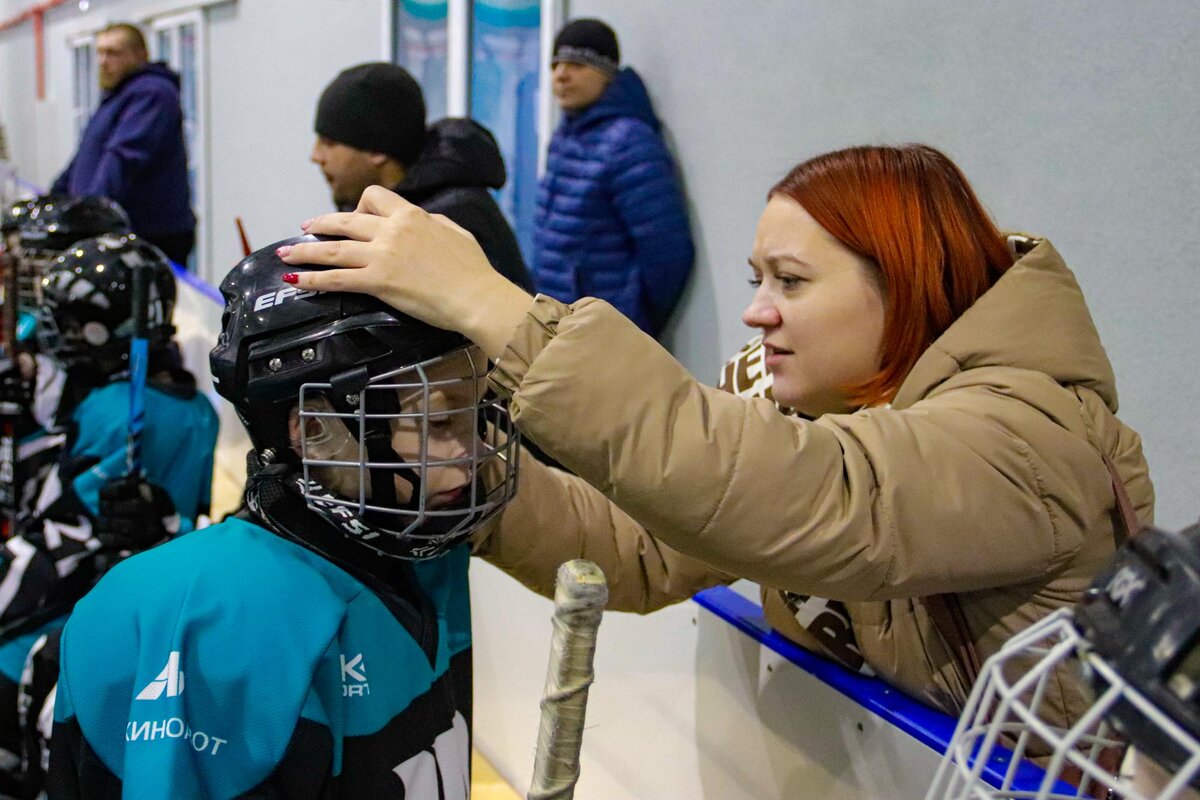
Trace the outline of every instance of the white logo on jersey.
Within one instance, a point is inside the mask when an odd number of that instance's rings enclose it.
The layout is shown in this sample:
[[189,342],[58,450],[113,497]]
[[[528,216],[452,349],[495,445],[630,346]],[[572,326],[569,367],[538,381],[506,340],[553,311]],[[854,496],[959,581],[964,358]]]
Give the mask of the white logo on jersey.
[[165,719],[128,722],[125,733],[125,742],[144,741],[148,742],[163,741],[170,739],[182,739],[188,742],[196,752],[205,753],[214,756],[218,755],[222,745],[229,741],[201,731],[193,731],[188,723],[178,716]]
[[365,696],[369,694],[369,686],[365,673],[365,664],[363,660],[363,654],[359,653],[347,662],[346,655],[339,654],[343,687],[343,696]]
[[1106,587],[1106,591],[1114,602],[1123,609],[1131,601],[1136,594],[1146,587],[1146,583],[1131,567],[1125,566],[1119,570]]
[[142,689],[136,697],[137,700],[155,700],[160,698],[165,691],[167,697],[176,697],[184,692],[184,673],[179,667],[181,652],[177,651],[172,651],[169,656],[167,664],[155,679]]
[[460,713],[456,713],[451,728],[438,736],[431,747],[393,768],[393,772],[399,776],[405,787],[404,797],[442,797],[446,800],[466,800],[469,796],[469,738],[466,721]]
[[261,311],[281,304],[290,298],[299,298],[312,296],[318,293],[314,291],[305,291],[292,286],[289,286],[278,290],[265,293],[257,297],[253,307],[255,312]]

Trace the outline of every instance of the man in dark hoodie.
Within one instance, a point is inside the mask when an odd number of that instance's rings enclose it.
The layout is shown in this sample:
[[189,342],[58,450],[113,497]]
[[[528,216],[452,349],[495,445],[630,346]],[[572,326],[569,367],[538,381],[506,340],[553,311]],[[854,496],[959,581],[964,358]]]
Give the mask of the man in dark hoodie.
[[488,189],[499,189],[506,181],[505,165],[493,136],[487,129],[470,119],[446,118],[426,128],[426,110],[422,90],[414,78],[403,68],[392,63],[378,62],[355,65],[341,72],[323,91],[317,106],[314,128],[317,137],[310,160],[321,168],[339,210],[354,210],[365,188],[377,184],[388,188],[429,212],[444,215],[474,235],[495,268],[509,280],[531,291],[532,285],[513,231]]
[[617,37],[609,26],[596,19],[578,19],[567,24],[557,35],[553,55],[552,90],[565,116],[551,139],[546,170],[539,187],[535,224],[534,281],[537,291],[569,303],[587,295],[606,300],[651,335],[658,337],[680,298],[693,263],[694,251],[685,204],[675,167],[642,80],[630,67],[621,70]]
[[113,199],[127,212],[133,231],[160,248],[172,261],[184,265],[195,243],[195,218],[191,209],[178,75],[161,62],[149,63],[144,34],[135,26],[124,22],[110,25],[96,35],[96,49],[100,86],[104,92],[100,105],[83,132],[75,156],[55,182],[51,191],[77,196],[97,195]]

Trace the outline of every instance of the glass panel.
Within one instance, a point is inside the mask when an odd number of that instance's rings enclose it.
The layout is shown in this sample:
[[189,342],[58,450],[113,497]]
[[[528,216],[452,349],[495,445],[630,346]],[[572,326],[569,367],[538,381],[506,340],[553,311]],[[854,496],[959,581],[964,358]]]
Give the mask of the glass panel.
[[539,84],[539,48],[540,2],[536,0],[475,0],[473,22],[471,116],[493,132],[500,147],[508,173],[508,180],[496,197],[514,229],[527,259],[532,252],[534,208],[537,188],[537,100]]
[[422,86],[426,102],[428,120],[435,121],[445,116],[447,109],[447,28],[448,4],[446,0],[397,0],[395,7],[395,27],[393,33],[393,45],[394,61],[407,69]]
[[173,54],[171,29],[162,29],[157,32],[157,60],[172,64],[174,60]]
[[180,51],[179,66],[182,94],[181,100],[185,116],[193,120],[196,118],[196,85],[197,81],[196,70],[197,61],[195,24],[188,23],[179,27],[179,47]]
[[98,108],[101,95],[96,57],[93,45],[90,43],[84,46],[84,61],[85,79],[84,83],[87,99],[86,108],[89,115]]
[[72,97],[73,101],[72,109],[77,136],[81,136],[92,113],[99,104],[100,91],[97,78],[94,48],[92,42],[72,47],[73,75]]
[[74,120],[77,136],[82,134],[83,127],[86,123],[82,120],[87,108],[86,101],[86,88],[85,84],[86,74],[82,61],[87,55],[85,46],[78,46],[73,49],[73,110]]
[[[179,36],[179,71],[181,78],[181,102],[184,120],[184,132],[188,156],[188,175],[192,205],[195,209],[200,204],[197,195],[200,180],[198,150],[200,143],[198,107],[198,82],[197,67],[198,61],[196,27],[193,23],[185,23],[178,28]],[[197,248],[193,248],[187,267],[191,272],[196,270]]]
[[[178,69],[181,81],[181,103],[184,120],[185,137],[189,154],[194,152],[196,144],[197,102],[197,84],[196,65],[197,59],[195,30],[193,24],[186,24],[179,27],[179,64]],[[196,175],[190,172],[189,177],[194,188]],[[194,163],[194,158],[188,161]]]

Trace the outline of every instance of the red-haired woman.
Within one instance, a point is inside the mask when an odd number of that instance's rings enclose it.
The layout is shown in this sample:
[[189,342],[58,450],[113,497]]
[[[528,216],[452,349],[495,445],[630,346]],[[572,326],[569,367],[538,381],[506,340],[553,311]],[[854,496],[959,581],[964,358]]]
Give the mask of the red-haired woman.
[[[931,147],[854,147],[801,163],[770,192],[749,259],[755,296],[742,319],[760,331],[775,400],[811,419],[780,414],[772,404],[699,385],[670,355],[604,303],[586,299],[569,306],[525,293],[498,277],[468,234],[379,188],[369,189],[357,214],[325,216],[304,224],[309,233],[345,235],[354,240],[297,245],[283,256],[289,263],[354,267],[289,276],[300,288],[365,291],[418,318],[466,334],[498,362],[493,385],[508,395],[520,429],[578,477],[523,459],[519,495],[477,551],[540,592],[551,592],[555,566],[579,555],[595,560],[610,578],[613,608],[649,611],[736,575],[762,584],[769,618],[786,633],[852,663],[857,658],[899,687],[948,712],[961,707],[978,665],[1011,634],[1076,599],[1131,527],[1152,521],[1153,492],[1137,434],[1117,420],[1114,376],[1075,279],[1048,241],[1001,235],[952,161]],[[819,597],[842,603],[849,625],[837,642],[821,641],[800,626]],[[1070,682],[1060,682],[1049,701],[1068,713],[1081,704]]]

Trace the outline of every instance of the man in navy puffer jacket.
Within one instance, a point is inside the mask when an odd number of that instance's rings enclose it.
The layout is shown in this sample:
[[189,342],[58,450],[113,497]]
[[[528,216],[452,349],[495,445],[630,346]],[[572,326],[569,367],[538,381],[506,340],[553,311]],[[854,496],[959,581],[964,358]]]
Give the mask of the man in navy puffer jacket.
[[101,103],[84,130],[75,156],[53,185],[53,191],[78,196],[94,195],[106,197],[118,203],[128,214],[133,231],[160,248],[173,261],[184,265],[195,242],[195,219],[191,209],[178,75],[162,63],[148,63],[144,36],[136,26],[118,22],[97,33],[96,45],[100,84],[104,92]]
[[568,303],[588,295],[606,300],[650,334],[658,337],[679,299],[693,263],[694,251],[681,187],[642,79],[630,68],[620,69],[617,37],[604,22],[582,18],[566,25],[556,37],[553,61],[553,91],[565,116],[550,142],[547,169],[539,188],[535,238],[534,281],[537,291]]

